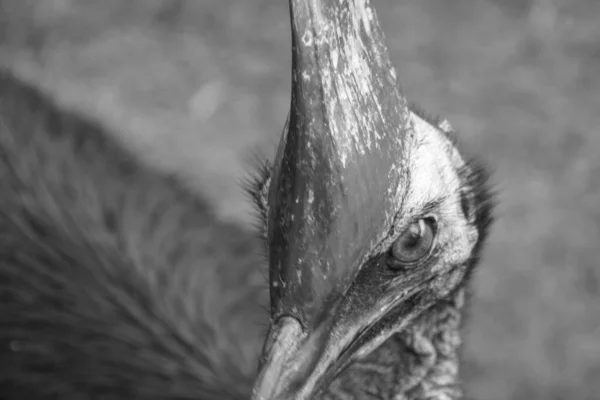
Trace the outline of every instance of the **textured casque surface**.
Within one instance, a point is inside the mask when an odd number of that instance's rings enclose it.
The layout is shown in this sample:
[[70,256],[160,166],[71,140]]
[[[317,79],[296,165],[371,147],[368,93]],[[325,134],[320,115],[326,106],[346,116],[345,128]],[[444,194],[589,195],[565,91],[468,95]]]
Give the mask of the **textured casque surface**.
[[292,32],[292,87],[290,111],[274,164],[270,195],[270,272],[272,303],[275,315],[283,313],[297,316],[305,326],[312,328],[342,292],[346,291],[364,262],[366,254],[383,241],[390,225],[401,207],[402,187],[406,185],[407,159],[404,154],[409,121],[407,103],[400,90],[375,10],[367,0],[339,2],[292,0],[290,4]]

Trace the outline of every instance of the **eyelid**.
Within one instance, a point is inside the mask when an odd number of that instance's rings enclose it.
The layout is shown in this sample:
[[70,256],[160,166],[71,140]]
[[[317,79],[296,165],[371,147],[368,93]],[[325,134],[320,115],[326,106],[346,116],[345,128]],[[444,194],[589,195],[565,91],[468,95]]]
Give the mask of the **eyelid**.
[[438,231],[439,219],[438,213],[435,212],[443,201],[445,199],[437,199],[426,203],[421,209],[420,212],[409,219],[403,221],[402,213],[401,211],[397,213],[393,220],[392,225],[385,236],[376,243],[371,249],[370,255],[365,259],[388,254],[391,247],[394,243],[411,224],[421,219],[425,219],[429,218],[433,219],[435,228],[434,233],[436,235]]
[[422,220],[432,220],[433,222],[432,226],[434,235],[437,233],[438,221],[438,216],[435,214],[430,212],[416,216],[408,221],[401,227],[403,228],[399,230],[393,235],[394,239],[392,243],[396,241],[412,224],[418,223]]

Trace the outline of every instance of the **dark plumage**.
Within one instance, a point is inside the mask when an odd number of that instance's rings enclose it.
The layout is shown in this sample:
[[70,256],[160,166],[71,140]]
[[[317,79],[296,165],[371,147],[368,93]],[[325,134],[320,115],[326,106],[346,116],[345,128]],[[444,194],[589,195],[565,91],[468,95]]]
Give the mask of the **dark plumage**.
[[260,307],[266,305],[266,291],[260,269],[263,262],[253,235],[233,225],[216,221],[207,202],[185,189],[175,178],[143,166],[95,122],[58,107],[50,98],[5,70],[0,70],[0,397],[4,399],[231,399],[248,397],[266,316]]

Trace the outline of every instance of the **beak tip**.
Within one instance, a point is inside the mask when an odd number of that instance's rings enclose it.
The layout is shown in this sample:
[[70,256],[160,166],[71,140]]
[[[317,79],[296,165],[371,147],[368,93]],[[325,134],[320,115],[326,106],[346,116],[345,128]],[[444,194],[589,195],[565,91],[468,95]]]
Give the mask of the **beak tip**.
[[295,357],[297,357],[297,348],[303,336],[303,332],[301,324],[295,319],[291,317],[283,317],[276,323],[272,327],[263,352],[264,361],[261,364],[258,376],[255,383],[252,393],[251,400],[267,400],[286,399],[290,396],[283,396],[288,389],[290,383],[288,370],[293,366]]

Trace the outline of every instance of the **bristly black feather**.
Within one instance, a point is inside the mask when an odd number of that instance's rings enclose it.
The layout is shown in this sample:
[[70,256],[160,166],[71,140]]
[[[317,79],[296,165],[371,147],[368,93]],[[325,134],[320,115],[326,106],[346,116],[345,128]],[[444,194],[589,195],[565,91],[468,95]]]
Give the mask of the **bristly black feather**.
[[[262,153],[258,151],[252,154],[249,163],[249,172],[241,180],[240,185],[250,200],[253,206],[254,218],[253,224],[254,230],[261,244],[263,262],[264,266],[268,264],[267,234],[267,228],[268,206],[267,201],[268,191],[271,173],[271,163],[267,157]],[[269,288],[269,279],[268,268],[260,269],[264,282],[265,288]],[[262,306],[266,316],[269,312],[267,306]]]
[[473,295],[471,282],[481,261],[483,250],[488,240],[489,232],[494,220],[495,192],[491,184],[490,173],[487,167],[479,160],[473,157],[468,159],[464,167],[459,171],[459,175],[462,182],[462,190],[469,193],[469,207],[473,216],[472,221],[478,232],[478,240],[473,249],[469,258],[466,263],[467,269],[462,283],[460,287],[465,289],[465,305],[462,312],[463,315],[461,323],[461,327],[468,326]]
[[264,245],[266,246],[266,238],[267,234],[266,230],[268,213],[268,205],[267,201],[269,184],[271,173],[271,163],[269,159],[261,153],[257,152],[253,154],[250,163],[250,172],[243,179],[241,183],[242,187],[251,200],[255,214],[255,220],[254,225],[257,232]]
[[256,256],[256,238],[239,227],[217,221],[208,203],[185,189],[176,178],[144,166],[97,123],[58,107],[48,96],[0,68],[0,397],[7,400],[94,399],[129,400],[248,399],[264,332],[257,322],[269,319],[254,304],[268,304],[268,297],[259,271],[263,259]]
[[495,194],[490,182],[490,174],[487,168],[478,160],[471,158],[459,173],[463,184],[463,190],[468,190],[472,196],[472,204],[474,216],[473,220],[479,235],[479,239],[472,253],[469,263],[473,266],[479,263],[482,251],[484,246],[487,241],[490,229],[494,219],[493,211],[495,206]]

